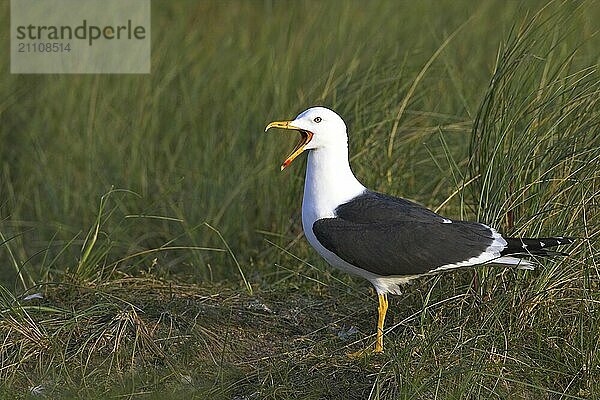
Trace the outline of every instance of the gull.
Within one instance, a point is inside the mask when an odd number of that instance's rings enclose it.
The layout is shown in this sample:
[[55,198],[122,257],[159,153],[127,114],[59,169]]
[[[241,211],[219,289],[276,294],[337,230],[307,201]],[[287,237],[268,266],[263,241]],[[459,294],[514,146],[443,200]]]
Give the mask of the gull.
[[374,352],[383,352],[383,334],[389,294],[400,294],[400,286],[417,277],[484,264],[511,266],[532,270],[533,264],[522,257],[565,255],[547,248],[572,243],[574,239],[562,237],[532,238],[518,238],[504,237],[494,229],[482,223],[456,220],[446,218],[412,201],[369,190],[354,176],[349,163],[347,127],[342,118],[333,111],[324,107],[313,107],[299,114],[294,120],[270,122],[264,131],[275,128],[297,131],[300,135],[300,141],[281,165],[281,171],[304,151],[308,152],[302,209],[302,226],[307,241],[330,265],[368,280],[376,289],[379,304],[375,347]]

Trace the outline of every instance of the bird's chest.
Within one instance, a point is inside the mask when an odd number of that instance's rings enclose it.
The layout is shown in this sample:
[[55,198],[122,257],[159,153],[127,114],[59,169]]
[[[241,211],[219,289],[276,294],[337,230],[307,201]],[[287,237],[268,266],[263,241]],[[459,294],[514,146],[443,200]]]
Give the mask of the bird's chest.
[[312,228],[316,220],[323,218],[334,217],[333,211],[328,209],[323,206],[319,208],[319,205],[307,200],[306,196],[304,197],[302,209],[302,222],[304,234],[306,239],[313,248],[328,262],[332,265],[338,267],[342,267],[345,263],[334,254],[325,248],[318,240]]
[[305,235],[310,244],[324,257],[330,261],[331,254],[320,244],[313,232],[312,228],[315,221],[325,218],[334,218],[336,214],[336,208],[362,193],[365,189],[356,179],[349,168],[346,151],[341,155],[324,151],[314,151],[309,152],[302,207],[302,219]]
[[331,218],[335,217],[335,210],[340,203],[333,204],[325,202],[321,202],[311,197],[305,193],[302,210],[302,220],[305,237],[312,247],[331,265],[349,273],[352,273],[370,279],[371,274],[352,265],[342,259],[337,255],[324,247],[317,238],[313,230],[313,225],[317,220],[325,218]]
[[335,217],[335,210],[339,203],[339,199],[329,191],[329,193],[320,185],[314,184],[314,182],[307,181],[305,185],[302,206],[302,217],[303,227],[305,231],[312,227],[312,224],[319,219],[326,218],[331,218]]
[[331,218],[335,217],[335,205],[329,202],[326,197],[321,196],[317,188],[306,185],[305,188],[302,205],[302,224],[305,235],[310,244],[323,256],[322,249],[324,249],[318,241],[311,228],[316,221],[323,218]]

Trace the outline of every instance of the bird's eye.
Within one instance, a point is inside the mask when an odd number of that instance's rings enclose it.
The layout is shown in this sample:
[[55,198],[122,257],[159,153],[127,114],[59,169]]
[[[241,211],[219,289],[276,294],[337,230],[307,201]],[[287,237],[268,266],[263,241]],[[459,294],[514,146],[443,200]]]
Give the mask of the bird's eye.
[[320,117],[316,117],[315,119],[314,117],[314,122],[316,123],[320,123],[322,120],[322,118]]

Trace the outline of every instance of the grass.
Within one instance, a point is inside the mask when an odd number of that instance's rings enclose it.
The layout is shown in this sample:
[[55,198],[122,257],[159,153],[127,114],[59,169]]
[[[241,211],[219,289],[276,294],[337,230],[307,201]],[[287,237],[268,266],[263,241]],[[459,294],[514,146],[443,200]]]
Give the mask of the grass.
[[[0,333],[0,396],[8,398],[221,398],[226,399],[289,398],[449,399],[494,398],[553,399],[598,398],[600,370],[599,267],[600,142],[598,2],[420,2],[416,4],[389,2],[199,2],[153,2],[151,75],[10,75],[8,60],[0,62]],[[486,267],[418,280],[390,302],[385,354],[350,358],[347,354],[373,345],[376,299],[367,283],[332,270],[311,250],[301,235],[300,204],[304,170],[299,159],[281,175],[277,169],[293,139],[261,132],[268,121],[288,118],[316,103],[335,108],[348,122],[353,170],[372,189],[413,198],[447,216],[478,219],[508,234],[530,236],[560,234],[581,238],[567,249],[569,257],[544,261],[534,272]],[[8,4],[0,4],[0,19],[8,26]],[[3,30],[0,40],[7,49],[9,31]]]

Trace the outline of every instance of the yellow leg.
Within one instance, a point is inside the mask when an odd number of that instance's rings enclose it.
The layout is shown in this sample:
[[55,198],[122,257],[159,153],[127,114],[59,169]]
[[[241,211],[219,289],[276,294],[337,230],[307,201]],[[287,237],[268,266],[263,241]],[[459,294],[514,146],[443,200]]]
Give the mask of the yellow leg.
[[379,294],[378,297],[379,302],[378,313],[377,338],[376,337],[375,353],[383,352],[383,333],[385,318],[388,307],[388,303],[387,294]]

